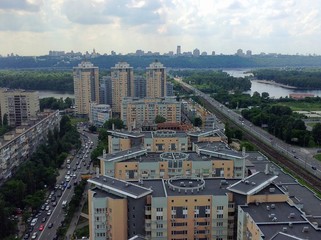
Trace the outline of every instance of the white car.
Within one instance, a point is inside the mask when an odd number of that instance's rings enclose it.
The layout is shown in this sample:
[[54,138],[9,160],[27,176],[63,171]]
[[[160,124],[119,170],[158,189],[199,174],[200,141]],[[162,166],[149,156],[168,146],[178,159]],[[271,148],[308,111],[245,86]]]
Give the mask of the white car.
[[51,215],[52,211],[53,210],[49,210],[47,213],[47,215]]

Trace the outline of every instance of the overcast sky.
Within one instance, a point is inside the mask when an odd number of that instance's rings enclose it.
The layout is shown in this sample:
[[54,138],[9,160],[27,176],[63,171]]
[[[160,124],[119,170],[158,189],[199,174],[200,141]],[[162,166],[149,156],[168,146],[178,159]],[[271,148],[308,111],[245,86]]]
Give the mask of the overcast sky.
[[112,50],[122,53],[134,52],[138,49],[163,52],[176,51],[176,46],[181,45],[183,51],[191,51],[196,48],[209,53],[214,51],[218,54],[234,54],[239,47],[245,51],[250,49],[253,53],[272,52],[287,54],[321,54],[321,0],[0,0],[0,54],[5,55],[12,52],[21,55],[47,55],[49,50],[54,50],[91,52],[94,47],[98,53],[108,53]]

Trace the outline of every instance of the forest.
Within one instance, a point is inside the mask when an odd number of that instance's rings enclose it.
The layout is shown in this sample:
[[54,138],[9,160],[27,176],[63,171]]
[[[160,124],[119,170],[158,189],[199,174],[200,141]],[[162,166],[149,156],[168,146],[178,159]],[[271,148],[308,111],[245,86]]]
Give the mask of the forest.
[[252,71],[253,74],[256,79],[263,80],[273,81],[277,83],[296,87],[300,89],[321,89],[321,69],[313,68],[300,68],[298,69],[259,69]]
[[220,71],[204,70],[180,70],[176,71],[172,70],[168,73],[173,76],[184,77],[183,81],[191,84],[200,90],[206,93],[216,93],[222,91],[238,91],[242,92],[245,91],[250,90],[251,86],[251,82],[247,77],[243,78],[238,78],[231,76],[225,72]]
[[48,138],[47,143],[38,147],[36,151],[29,160],[22,164],[12,178],[3,184],[0,189],[0,220],[1,224],[0,231],[0,239],[5,239],[16,232],[17,222],[15,218],[17,207],[23,210],[23,219],[25,220],[41,207],[44,201],[47,190],[52,189],[56,183],[56,178],[58,169],[62,165],[70,150],[79,148],[81,145],[79,132],[78,134],[76,127],[71,124],[71,119],[67,116],[63,116],[60,123],[60,130],[56,129],[48,133]]
[[[321,66],[321,56],[311,56],[289,55],[274,54],[256,55],[249,57],[242,57],[234,55],[224,55],[223,54],[213,56],[212,55],[195,57],[191,56],[167,56],[163,55],[145,56],[123,55],[114,55],[116,56],[107,55],[101,56],[94,58],[88,60],[101,69],[109,69],[115,65],[118,61],[125,61],[135,68],[141,68],[145,69],[152,62],[157,58],[165,67],[176,68],[208,69],[211,68],[254,68],[295,67],[317,67]],[[24,57],[0,57],[0,69],[45,69],[62,69],[66,70],[78,65],[83,60],[69,57],[56,57],[46,56],[30,57],[26,56]]]
[[73,92],[73,82],[72,71],[68,71],[42,70],[18,70],[14,71],[10,70],[4,70],[0,72],[0,87],[15,89],[36,90],[49,90],[54,91]]

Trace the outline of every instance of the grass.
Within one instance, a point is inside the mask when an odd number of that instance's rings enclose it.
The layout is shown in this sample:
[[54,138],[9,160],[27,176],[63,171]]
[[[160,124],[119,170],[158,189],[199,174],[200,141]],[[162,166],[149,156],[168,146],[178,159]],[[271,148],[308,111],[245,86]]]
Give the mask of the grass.
[[294,111],[321,111],[321,107],[320,103],[313,103],[297,101],[292,101],[294,102],[285,102],[277,103],[277,105],[287,106],[291,108]]
[[316,126],[316,123],[307,123],[308,126],[313,127],[314,127],[315,124]]
[[319,161],[321,161],[321,154],[317,154],[313,157]]
[[72,126],[73,125],[75,125],[80,122],[86,122],[89,120],[85,118],[72,118],[74,117],[70,118]]

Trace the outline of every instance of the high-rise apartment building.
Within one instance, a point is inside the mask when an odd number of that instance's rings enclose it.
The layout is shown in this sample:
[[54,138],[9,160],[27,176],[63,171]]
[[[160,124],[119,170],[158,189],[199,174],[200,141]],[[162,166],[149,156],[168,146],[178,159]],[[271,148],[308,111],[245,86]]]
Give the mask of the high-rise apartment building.
[[32,118],[35,118],[37,114],[40,110],[39,103],[39,95],[37,91],[22,90],[6,89],[0,89],[0,99],[1,119],[3,120],[5,113],[8,121],[8,125],[13,126],[19,126],[26,122]]
[[151,63],[149,67],[147,67],[146,78],[146,97],[157,98],[166,96],[166,71],[164,66],[160,62],[156,61],[152,63]]
[[107,104],[111,106],[112,106],[112,86],[111,77],[109,76],[103,76],[100,80],[100,104]]
[[78,66],[73,68],[74,89],[75,99],[75,106],[76,114],[83,116],[88,116],[90,112],[90,104],[96,102],[94,103],[99,103],[99,69],[89,62],[81,62]]
[[124,62],[120,62],[111,68],[112,93],[112,109],[113,113],[119,113],[120,115],[121,110],[121,106],[122,98],[125,97],[130,97],[134,96],[135,89],[134,86],[134,78],[133,69],[128,63]]

